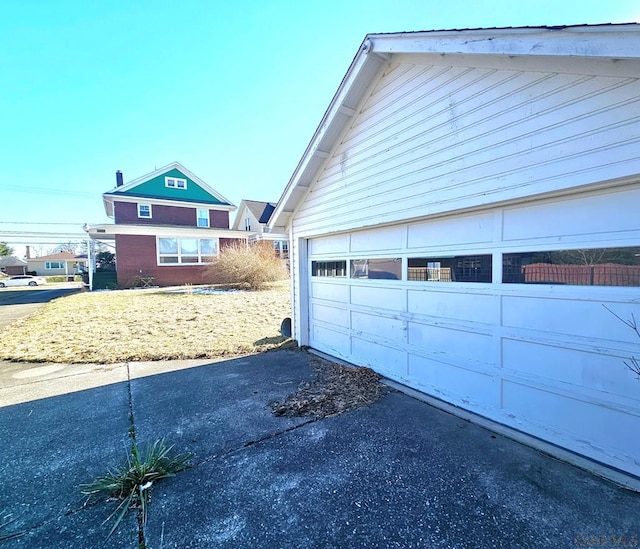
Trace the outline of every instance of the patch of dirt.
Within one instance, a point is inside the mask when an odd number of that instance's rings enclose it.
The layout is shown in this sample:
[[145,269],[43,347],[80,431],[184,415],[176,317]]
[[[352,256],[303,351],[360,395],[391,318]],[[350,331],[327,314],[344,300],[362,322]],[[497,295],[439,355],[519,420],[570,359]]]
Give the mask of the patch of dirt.
[[270,403],[275,416],[297,417],[310,416],[321,418],[340,414],[353,408],[368,405],[376,401],[380,397],[382,390],[379,375],[369,368],[359,367],[351,367],[329,362],[315,357],[310,360],[317,373],[313,381],[303,383],[296,392],[288,395],[284,401]]

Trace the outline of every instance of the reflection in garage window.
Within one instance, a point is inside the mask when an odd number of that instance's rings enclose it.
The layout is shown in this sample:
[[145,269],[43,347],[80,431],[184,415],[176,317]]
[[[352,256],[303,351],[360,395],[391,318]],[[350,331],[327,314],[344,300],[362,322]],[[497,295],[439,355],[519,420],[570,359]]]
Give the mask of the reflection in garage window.
[[312,261],[312,276],[321,277],[346,277],[346,259],[341,261]]
[[383,259],[355,259],[350,261],[350,278],[401,280],[402,276],[402,263],[401,258],[385,258]]
[[485,255],[473,255],[442,257],[418,258],[409,258],[408,263],[408,280],[419,281],[448,282],[475,282],[492,283],[492,257],[489,253]]
[[602,248],[549,251],[503,254],[503,282],[508,283],[581,285],[620,286],[640,286],[640,247],[626,247],[622,248]]

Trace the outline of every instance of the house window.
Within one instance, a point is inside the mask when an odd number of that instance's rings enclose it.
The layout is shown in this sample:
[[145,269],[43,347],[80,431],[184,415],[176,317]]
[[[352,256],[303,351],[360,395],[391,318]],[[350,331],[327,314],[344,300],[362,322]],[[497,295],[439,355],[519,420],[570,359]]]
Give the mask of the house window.
[[273,243],[275,252],[280,258],[284,259],[288,259],[289,255],[288,245],[288,241],[274,241]]
[[640,287],[640,247],[625,247],[623,248],[602,248],[547,251],[503,254],[503,283],[546,284],[615,286]]
[[55,270],[64,269],[64,262],[52,261],[50,262],[45,262],[45,269],[48,270]]
[[428,258],[412,258],[408,259],[407,279],[411,281],[452,282],[469,282],[492,283],[492,255],[480,255],[457,256]]
[[382,259],[355,259],[350,261],[350,277],[361,279],[376,279],[401,280],[402,276],[402,262],[400,258],[386,258]]
[[138,211],[138,217],[141,218],[152,218],[152,208],[150,204],[139,204],[137,205]]
[[247,217],[245,220],[245,230],[247,231],[251,231],[251,222],[250,218]]
[[212,259],[218,255],[218,239],[176,238],[158,238],[158,265],[165,265],[188,264],[201,264],[210,263]]
[[200,227],[209,227],[209,211],[206,209],[197,209],[197,226]]
[[312,261],[312,276],[317,277],[346,277],[346,260],[340,261]]
[[187,180],[179,178],[171,177],[165,177],[165,186],[169,188],[173,188],[187,190]]

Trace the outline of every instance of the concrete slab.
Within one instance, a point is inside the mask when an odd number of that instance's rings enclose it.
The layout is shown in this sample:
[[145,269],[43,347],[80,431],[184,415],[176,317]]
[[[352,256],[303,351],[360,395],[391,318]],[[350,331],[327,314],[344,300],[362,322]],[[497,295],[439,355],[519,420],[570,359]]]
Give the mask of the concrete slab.
[[131,364],[133,406],[138,442],[143,445],[158,438],[166,437],[167,442],[194,454],[194,462],[201,462],[306,422],[309,418],[276,418],[267,403],[280,399],[295,391],[303,380],[311,379],[313,373],[306,353],[284,351],[267,353],[214,363],[206,366],[141,378],[134,377],[140,372],[137,364]]
[[131,547],[131,540],[137,539],[137,524],[134,517],[126,521],[119,532],[107,540],[108,528],[102,525],[111,507],[106,505],[85,507],[87,497],[81,493],[80,485],[91,481],[106,471],[108,467],[120,464],[126,458],[128,419],[128,388],[125,382],[48,398],[43,398],[0,408],[0,485],[0,510],[5,515],[11,515],[13,522],[0,531],[0,538],[13,534],[17,536],[2,543],[2,547]]
[[146,530],[147,547],[489,547],[577,547],[591,536],[605,536],[608,543],[640,539],[640,497],[588,473],[392,390],[375,405],[332,418],[312,422],[269,417],[266,405],[276,394],[284,395],[297,384],[291,374],[309,375],[304,353],[272,353],[191,371],[188,377],[158,377],[151,383],[134,383],[135,421],[146,439],[172,432],[181,449],[196,452],[196,467],[154,487],[153,508]]
[[[107,540],[110,524],[102,524],[114,507],[112,502],[87,502],[78,487],[124,461],[131,405],[139,445],[164,437],[180,451],[194,452],[193,468],[153,486],[145,535],[148,548],[263,547],[617,547],[637,545],[640,538],[640,495],[630,491],[391,389],[374,405],[324,420],[275,418],[267,404],[283,398],[313,376],[307,352],[281,351],[217,362],[186,361],[116,365],[104,372],[96,365],[67,365],[59,370],[49,365],[0,365],[0,487],[0,510],[16,519],[0,535],[22,534],[0,543],[1,547],[138,547],[138,531],[134,512],[129,514],[117,533]],[[16,399],[23,390],[24,402],[7,404],[7,395]]]
[[35,400],[67,394],[111,384],[128,382],[127,364],[86,364],[22,363],[0,362],[0,407],[9,406]]

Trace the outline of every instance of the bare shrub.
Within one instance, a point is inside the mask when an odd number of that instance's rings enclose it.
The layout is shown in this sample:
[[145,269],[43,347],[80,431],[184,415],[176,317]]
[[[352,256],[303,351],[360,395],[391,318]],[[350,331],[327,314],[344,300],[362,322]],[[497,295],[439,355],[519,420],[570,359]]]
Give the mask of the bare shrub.
[[269,283],[287,278],[288,274],[283,263],[275,253],[271,242],[266,241],[247,245],[243,243],[232,244],[221,250],[220,257],[213,262],[207,270],[207,278],[213,283],[245,288],[252,290],[262,289]]

